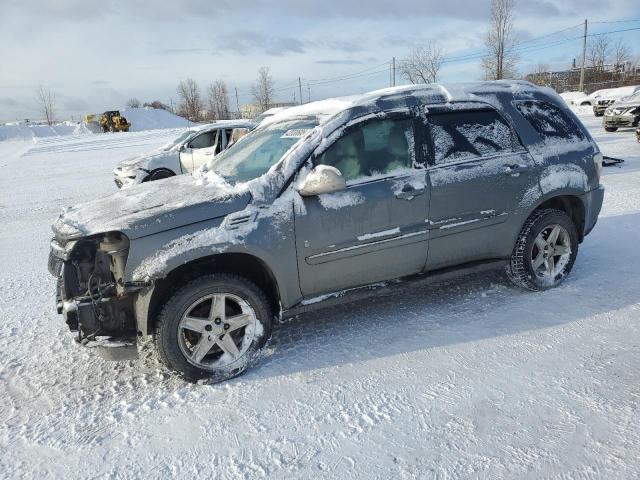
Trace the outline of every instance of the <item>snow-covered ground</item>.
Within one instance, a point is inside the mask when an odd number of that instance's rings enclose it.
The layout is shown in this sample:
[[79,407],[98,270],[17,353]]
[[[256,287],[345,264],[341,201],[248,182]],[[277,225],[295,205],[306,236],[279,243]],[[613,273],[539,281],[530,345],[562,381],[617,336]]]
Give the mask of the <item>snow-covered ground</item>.
[[640,476],[640,147],[630,129],[607,135],[594,117],[584,113],[583,118],[606,154],[628,160],[620,167],[605,168],[603,182],[607,188],[604,207],[597,227],[581,246],[573,273],[561,287],[544,293],[529,293],[512,286],[500,273],[477,275],[424,288],[410,285],[359,303],[307,314],[276,326],[268,357],[243,376],[220,385],[189,385],[164,372],[148,354],[139,362],[108,363],[77,346],[54,308],[54,282],[46,269],[51,224],[61,208],[115,190],[110,171],[120,159],[164,144],[176,131],[159,130],[118,135],[70,136],[30,142],[0,142],[0,259],[0,478],[204,477],[213,478],[489,478],[628,479]]

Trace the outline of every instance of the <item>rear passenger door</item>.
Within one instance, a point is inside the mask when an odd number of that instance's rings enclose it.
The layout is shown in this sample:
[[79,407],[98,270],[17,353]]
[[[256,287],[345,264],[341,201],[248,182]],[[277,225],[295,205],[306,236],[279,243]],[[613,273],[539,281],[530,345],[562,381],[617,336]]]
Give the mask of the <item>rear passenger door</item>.
[[513,245],[513,236],[511,231],[520,221],[513,218],[524,192],[532,185],[538,186],[534,162],[519,140],[509,123],[495,110],[488,106],[467,107],[458,105],[453,108],[429,108],[427,123],[430,135],[425,136],[431,140],[425,147],[430,164],[428,169],[431,188],[429,227],[429,253],[427,269],[435,269],[478,260],[503,257],[509,254]]

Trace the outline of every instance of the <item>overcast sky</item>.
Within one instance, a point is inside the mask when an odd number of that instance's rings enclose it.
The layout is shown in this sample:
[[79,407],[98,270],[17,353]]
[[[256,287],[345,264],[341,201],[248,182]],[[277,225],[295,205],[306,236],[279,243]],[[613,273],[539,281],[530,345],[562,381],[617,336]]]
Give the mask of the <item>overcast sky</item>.
[[[316,84],[311,87],[311,99],[350,94],[389,85],[388,63],[393,56],[400,58],[428,39],[438,39],[451,58],[483,52],[482,41],[489,15],[489,0],[370,0],[366,1],[326,0],[311,2],[291,0],[183,0],[179,1],[85,0],[0,0],[0,121],[39,117],[34,98],[39,81],[54,90],[62,118],[123,107],[127,99],[175,101],[177,81],[191,76],[204,89],[215,79],[225,80],[231,92],[237,87],[241,103],[251,102],[249,91],[259,66],[270,66],[279,100],[288,101],[298,92],[297,78],[302,76],[304,100],[308,97],[307,82]],[[516,33],[521,43],[578,24],[588,17],[590,22],[640,19],[640,0],[516,0]],[[581,36],[582,28],[577,26],[558,35],[523,44],[519,67],[522,72],[541,61],[557,69],[565,68],[580,51],[581,39],[550,47],[550,42]],[[463,81],[480,79],[478,59],[447,62],[442,71],[442,81]],[[593,24],[590,33],[640,27],[640,22]],[[626,40],[635,53],[640,53],[640,30],[615,34]],[[318,80],[343,76],[364,71],[363,75],[340,82],[317,84]]]

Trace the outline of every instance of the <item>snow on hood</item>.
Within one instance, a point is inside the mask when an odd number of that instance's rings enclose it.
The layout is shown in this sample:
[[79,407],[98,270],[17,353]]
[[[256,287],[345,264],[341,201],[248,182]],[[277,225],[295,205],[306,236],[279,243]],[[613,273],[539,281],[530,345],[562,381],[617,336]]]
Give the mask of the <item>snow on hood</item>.
[[60,236],[91,235],[111,231],[120,231],[132,239],[138,238],[185,225],[217,218],[245,208],[251,199],[250,193],[243,187],[231,187],[221,179],[217,182],[210,181],[205,184],[196,183],[191,175],[182,175],[158,181],[136,185],[108,196],[69,208],[60,215],[53,228]]
[[155,150],[151,152],[138,155],[127,158],[119,163],[118,167],[123,169],[142,168],[146,169],[150,162],[154,160],[160,160],[166,158],[175,158],[177,154],[174,147],[171,149],[166,151],[162,150]]

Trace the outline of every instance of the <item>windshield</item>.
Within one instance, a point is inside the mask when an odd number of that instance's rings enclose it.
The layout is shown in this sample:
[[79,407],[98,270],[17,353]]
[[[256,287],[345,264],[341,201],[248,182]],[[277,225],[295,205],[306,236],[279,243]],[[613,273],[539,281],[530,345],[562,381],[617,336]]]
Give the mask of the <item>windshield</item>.
[[279,161],[288,150],[312,129],[317,125],[317,121],[309,119],[299,119],[294,121],[283,122],[256,129],[244,137],[236,144],[213,159],[206,165],[205,169],[213,171],[220,175],[229,183],[247,182],[264,174],[275,164]]
[[181,143],[196,132],[189,130],[188,130],[184,132],[178,137],[163,147],[162,148],[163,151],[168,151],[170,150],[177,145]]

